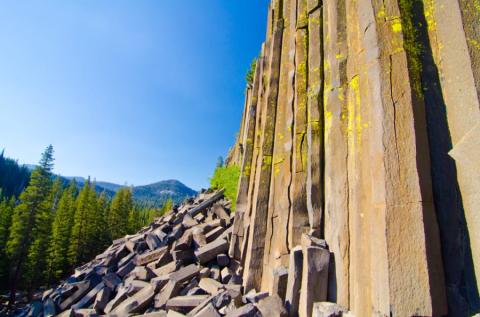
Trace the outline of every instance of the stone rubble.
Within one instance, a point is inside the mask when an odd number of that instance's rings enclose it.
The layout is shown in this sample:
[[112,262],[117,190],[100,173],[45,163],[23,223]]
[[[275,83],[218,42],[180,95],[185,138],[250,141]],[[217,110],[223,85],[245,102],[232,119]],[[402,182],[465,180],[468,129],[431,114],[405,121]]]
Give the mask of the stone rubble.
[[[188,200],[181,206],[172,210],[135,234],[115,240],[109,248],[90,262],[76,269],[73,275],[54,289],[47,290],[23,310],[22,316],[119,316],[142,315],[154,317],[175,316],[205,317],[210,316],[288,316],[287,307],[293,307],[289,302],[325,300],[315,295],[317,288],[308,289],[301,293],[299,289],[293,294],[288,280],[294,275],[298,285],[303,278],[309,283],[315,279],[315,273],[321,271],[324,276],[323,258],[318,264],[313,258],[311,268],[307,262],[303,264],[303,271],[310,273],[303,277],[290,272],[287,267],[278,270],[278,286],[272,294],[250,290],[245,295],[242,283],[243,266],[240,261],[231,258],[228,254],[232,231],[233,215],[228,209],[229,203],[223,197],[223,192],[204,191],[197,198]],[[328,260],[328,251],[317,246],[306,246],[307,257],[313,252],[325,252]],[[286,292],[288,296],[288,306],[285,302]],[[326,289],[326,284],[318,289]]]
[[275,269],[274,287],[269,292],[252,289],[245,290],[243,283],[244,272],[242,262],[229,256],[234,214],[229,211],[230,203],[223,198],[223,191],[203,191],[197,198],[188,200],[137,233],[115,240],[110,247],[92,261],[77,268],[71,276],[55,288],[40,292],[29,305],[24,308],[18,316],[120,316],[143,315],[152,317],[185,316],[193,317],[226,316],[306,316],[322,316],[323,310],[330,316],[328,303],[315,303],[326,301],[330,255],[325,241],[306,234],[302,238],[302,244],[292,249],[290,265]]

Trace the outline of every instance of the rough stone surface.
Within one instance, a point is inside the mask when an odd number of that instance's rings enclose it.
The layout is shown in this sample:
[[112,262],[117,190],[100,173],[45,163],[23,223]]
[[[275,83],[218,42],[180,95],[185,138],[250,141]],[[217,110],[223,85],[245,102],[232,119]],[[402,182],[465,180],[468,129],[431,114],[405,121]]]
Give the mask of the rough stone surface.
[[[242,164],[229,256],[244,264],[243,281],[244,288],[272,292],[276,287],[275,270],[292,266],[291,253],[305,233],[325,241],[331,254],[325,300],[337,303],[359,316],[409,316],[414,315],[437,316],[465,316],[480,309],[479,286],[474,276],[479,276],[480,263],[478,242],[479,222],[475,214],[480,188],[477,165],[480,80],[479,52],[480,16],[477,1],[329,0],[272,0],[269,9],[266,38],[259,56],[253,83],[247,87],[244,115],[231,161]],[[307,288],[292,281],[288,286],[302,289]]]
[[208,305],[207,305],[197,313],[193,316],[196,317],[219,317],[221,316],[215,308],[210,302]]
[[112,293],[111,289],[107,287],[105,287],[97,293],[93,307],[97,312],[103,312],[105,308],[111,297],[111,293]]
[[288,277],[288,270],[284,267],[278,267],[274,272],[274,277],[273,281],[272,294],[275,294],[279,296],[282,300],[282,302],[285,301],[287,287]]
[[[58,287],[42,296],[43,306],[34,301],[29,307],[33,314],[55,302],[59,315],[90,314],[90,309],[74,312],[68,308],[78,302],[101,281],[92,280],[93,274],[99,274],[112,294],[104,312],[113,310],[138,292],[139,278],[152,285],[156,300],[149,307],[163,308],[171,297],[202,291],[197,285],[201,279],[209,278],[223,284],[225,291],[233,284],[245,299],[262,294],[285,294],[285,305],[291,316],[317,314],[337,314],[326,301],[338,304],[357,316],[466,316],[480,312],[479,279],[480,273],[479,167],[480,111],[480,6],[477,0],[423,0],[272,0],[268,9],[266,37],[257,60],[253,82],[248,83],[238,137],[225,163],[241,166],[235,214],[229,214],[231,204],[222,199],[223,192],[205,191],[136,234],[116,239],[110,248],[82,267]],[[211,298],[191,310],[196,314],[209,312],[229,316],[252,316],[259,313],[252,303],[237,308],[233,303],[217,308]],[[176,280],[171,277],[192,263],[198,266],[198,273]],[[152,278],[147,271],[134,266],[146,267],[158,276]],[[285,287],[285,271],[281,268],[289,268]]]
[[256,305],[256,307],[264,317],[271,316],[283,317],[287,317],[288,313],[284,306],[282,299],[277,295],[276,294],[272,296],[269,296],[260,300]]
[[246,305],[241,307],[230,312],[225,316],[229,317],[253,317],[255,316],[257,311],[254,305],[252,304],[248,304]]
[[350,313],[344,308],[334,303],[326,302],[318,302],[313,305],[312,317],[346,317],[350,316]]
[[[240,274],[244,269],[239,261],[231,260],[227,253],[231,235],[231,218],[227,211],[231,203],[222,198],[223,192],[207,191],[154,221],[151,225],[141,229],[139,233],[117,240],[103,253],[90,262],[76,269],[74,275],[55,288],[40,292],[41,301],[32,302],[25,310],[32,316],[37,316],[43,311],[45,316],[91,316],[104,315],[113,316],[150,315],[156,317],[188,314],[190,316],[220,316],[219,309],[223,315],[244,305],[241,300],[242,290]],[[208,240],[203,233],[210,234]],[[194,218],[189,214],[193,209]]]
[[169,309],[184,311],[189,311],[196,307],[205,301],[208,297],[208,295],[187,295],[189,296],[184,296],[174,297],[168,300],[166,304],[166,308]]
[[288,275],[285,300],[285,304],[290,316],[297,316],[298,314],[300,296],[302,276],[303,266],[303,252],[301,246],[297,246],[291,250],[290,257],[290,263]]
[[218,239],[200,248],[196,251],[195,250],[195,255],[201,264],[207,263],[208,262],[216,258],[219,253],[227,252],[228,250],[228,244],[227,240],[223,239]]
[[326,301],[327,297],[328,281],[328,276],[330,257],[329,251],[320,247],[312,246],[303,247],[302,287],[300,292],[299,309],[299,316],[304,317],[311,316],[313,302]]

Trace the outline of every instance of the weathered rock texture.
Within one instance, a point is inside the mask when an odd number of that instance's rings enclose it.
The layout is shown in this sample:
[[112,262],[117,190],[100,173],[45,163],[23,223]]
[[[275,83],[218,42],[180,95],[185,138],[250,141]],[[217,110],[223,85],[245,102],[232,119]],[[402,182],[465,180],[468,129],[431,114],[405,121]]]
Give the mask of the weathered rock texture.
[[[480,164],[478,160],[480,153],[480,1],[472,0],[272,0],[269,10],[266,39],[259,56],[253,84],[247,87],[245,109],[238,140],[228,162],[241,165],[237,205],[229,255],[244,264],[243,283],[246,292],[252,289],[273,293],[279,289],[277,269],[290,267],[286,291],[287,307],[298,307],[300,293],[305,299],[314,294],[292,277],[302,275],[301,281],[328,281],[326,298],[312,298],[308,303],[326,301],[335,302],[358,316],[463,316],[478,312],[480,305],[476,276],[480,276]],[[328,279],[322,273],[312,254],[322,254],[327,246],[319,247],[316,238],[323,239],[331,252]],[[310,313],[313,307],[301,307],[300,314]],[[305,245],[305,234],[315,243]]]
[[115,240],[109,248],[90,262],[76,269],[73,275],[56,287],[37,294],[36,299],[20,312],[19,316],[41,317],[43,312],[43,316],[118,316],[147,315],[152,317],[179,316],[211,317],[216,316],[284,316],[286,311],[281,297],[252,292],[243,297],[242,276],[242,264],[225,254],[228,250],[232,229],[232,215],[227,211],[231,203],[223,199],[223,191],[214,192],[206,191],[156,220],[136,234]]

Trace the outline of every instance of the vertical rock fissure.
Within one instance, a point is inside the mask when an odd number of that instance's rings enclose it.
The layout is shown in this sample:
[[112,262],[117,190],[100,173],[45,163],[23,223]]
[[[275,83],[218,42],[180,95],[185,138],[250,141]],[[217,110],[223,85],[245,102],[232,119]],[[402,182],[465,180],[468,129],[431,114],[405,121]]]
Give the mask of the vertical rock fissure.
[[[321,220],[320,227],[320,236],[325,238],[325,208],[326,204],[325,199],[326,194],[325,187],[325,125],[325,103],[324,105],[325,98],[324,94],[325,90],[325,76],[324,61],[325,57],[324,46],[324,40],[323,35],[324,33],[323,20],[319,27],[320,29],[320,56],[321,60],[320,67],[320,88],[318,100],[319,101],[320,129],[320,154],[321,158],[320,165],[320,181],[322,197],[320,204],[321,208],[320,213]],[[320,16],[323,18],[324,5],[322,0],[319,10],[321,10]]]
[[398,146],[397,124],[397,116],[396,101],[394,100],[393,83],[393,62],[392,55],[389,55],[389,78],[390,98],[392,103],[393,109],[393,123],[395,143],[395,147],[398,165],[397,166],[397,170],[398,176],[399,178],[401,174],[400,171],[400,163],[401,163]]
[[[357,316],[378,316],[441,315],[446,311],[445,288],[451,316],[463,316],[462,312],[477,307],[478,287],[474,274],[479,265],[476,212],[478,181],[471,160],[475,157],[478,126],[479,65],[480,55],[477,51],[480,9],[479,0],[272,0],[269,9],[265,74],[261,83],[264,93],[257,109],[260,125],[256,127],[257,140],[247,197],[248,207],[245,216],[244,252],[240,260],[245,262],[243,281],[249,279],[247,289],[275,292],[278,281],[277,269],[291,264],[287,253],[295,252],[306,233],[325,240],[331,255],[327,300],[348,308]],[[285,23],[280,52],[281,58],[278,87],[271,86],[272,48],[278,21],[283,18]],[[250,128],[248,115],[241,120],[245,135]],[[276,103],[272,103],[273,88],[278,89]],[[254,278],[260,278],[262,284],[255,284]],[[446,275],[447,287],[441,284]]]
[[[291,90],[291,100],[286,100],[289,104],[292,115],[295,113],[294,104],[295,106],[295,84],[296,78],[295,74],[296,64],[295,38],[296,22],[298,18],[297,5],[297,0],[291,0],[290,5],[291,14],[290,15],[290,24],[291,32],[290,36],[292,39],[290,40],[291,46],[289,49],[289,61],[292,65],[291,70],[292,68],[291,81],[289,77],[289,85],[287,89]],[[291,173],[287,187],[288,208],[286,226],[287,233],[285,236],[285,244],[290,253],[290,247],[289,241],[292,241],[290,228],[291,214],[293,212],[292,193],[292,183],[295,176]],[[291,148],[291,158],[289,163],[290,173],[294,171],[294,165],[293,157],[295,154],[295,150],[293,146]],[[292,120],[289,124],[290,137],[293,143],[295,135],[294,129],[292,128],[294,124],[294,114]],[[288,99],[289,94],[287,94]]]
[[276,117],[279,87],[279,76],[281,60],[281,52],[283,33],[283,19],[280,17],[275,23],[275,27],[272,35],[269,52],[269,69],[267,94],[265,100],[265,120],[261,138],[259,170],[256,176],[256,181],[259,185],[254,196],[254,201],[252,211],[252,221],[248,239],[247,254],[246,254],[244,278],[244,286],[247,291],[251,289],[261,289],[261,285],[263,273],[263,263],[266,239],[268,212],[271,180],[273,164],[272,164]]

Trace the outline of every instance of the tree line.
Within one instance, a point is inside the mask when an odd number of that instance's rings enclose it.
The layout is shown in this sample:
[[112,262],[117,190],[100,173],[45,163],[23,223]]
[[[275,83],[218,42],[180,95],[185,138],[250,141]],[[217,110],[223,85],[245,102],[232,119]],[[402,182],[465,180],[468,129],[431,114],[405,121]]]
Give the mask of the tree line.
[[71,273],[74,268],[89,261],[111,244],[112,240],[135,232],[168,210],[172,208],[172,200],[167,201],[160,210],[143,208],[134,203],[131,188],[120,188],[110,202],[105,193],[96,193],[95,183],[87,179],[80,190],[74,179],[66,187],[60,178],[53,178],[53,146],[48,146],[42,156],[38,166],[32,171],[28,184],[18,198],[0,193],[0,286],[10,289],[10,303],[14,304],[16,289],[27,290],[29,295],[41,285],[50,285]]
[[20,165],[14,160],[10,158],[5,157],[3,150],[0,154],[0,187],[2,190],[3,195],[7,197],[14,196],[18,197],[27,185],[29,180],[30,174],[29,169],[25,166]]

